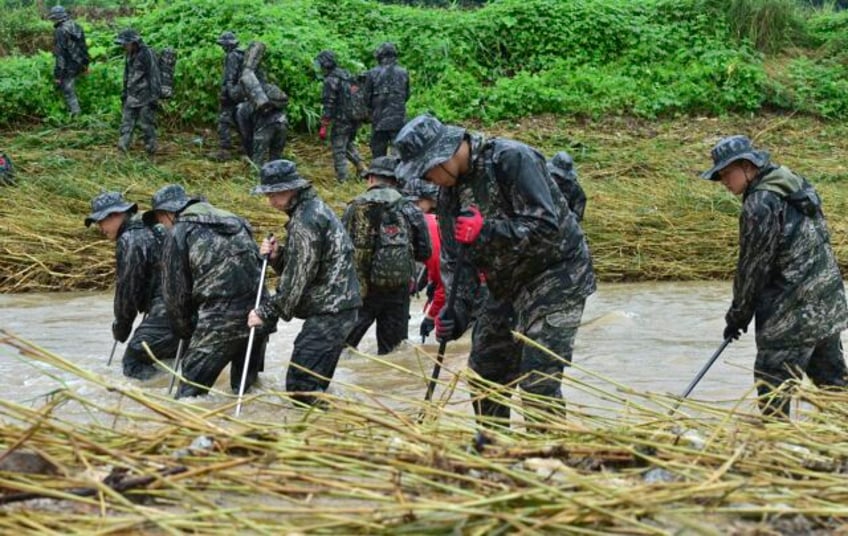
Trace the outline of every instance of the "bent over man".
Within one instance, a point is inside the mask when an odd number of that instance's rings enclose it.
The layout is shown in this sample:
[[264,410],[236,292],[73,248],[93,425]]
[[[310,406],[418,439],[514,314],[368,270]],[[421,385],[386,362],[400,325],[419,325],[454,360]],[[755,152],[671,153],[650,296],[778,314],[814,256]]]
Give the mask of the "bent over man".
[[[571,362],[573,345],[587,296],[595,290],[595,279],[588,247],[575,215],[569,210],[566,200],[547,172],[545,157],[527,145],[507,139],[488,139],[456,126],[444,125],[433,116],[421,115],[405,125],[394,141],[402,161],[396,172],[408,181],[420,177],[441,187],[438,209],[442,246],[442,275],[450,298],[453,277],[460,277],[459,291],[465,295],[453,309],[446,306],[440,311],[436,328],[438,339],[455,339],[464,332],[470,319],[471,290],[476,288],[478,274],[484,275],[489,294],[477,311],[469,367],[490,384],[507,386],[517,381],[524,395],[525,421],[542,420],[544,412],[563,419],[566,407],[560,390],[564,366]],[[499,418],[508,426],[509,407],[489,398],[492,386],[479,385],[475,405],[478,415]],[[510,330],[519,331],[557,354],[557,358],[531,346],[512,343]],[[459,258],[469,262],[472,271],[456,265]]]
[[346,339],[356,321],[358,309],[362,303],[353,260],[353,245],[334,211],[321,200],[309,181],[299,175],[294,163],[286,160],[275,160],[264,165],[260,172],[260,184],[252,190],[252,194],[264,194],[272,207],[287,214],[286,241],[281,249],[274,239],[264,239],[260,250],[263,255],[268,255],[270,264],[280,276],[276,294],[263,302],[247,316],[248,327],[255,327],[276,323],[278,317],[288,321],[295,317],[304,319],[303,327],[295,340],[289,367],[286,376],[286,389],[296,401],[309,405],[320,402],[316,394],[326,391],[332,378]]
[[748,137],[738,135],[722,138],[712,150],[713,167],[702,174],[702,178],[721,182],[731,193],[742,196],[742,210],[739,220],[740,249],[733,289],[733,299],[726,316],[725,339],[737,339],[755,317],[757,354],[754,369],[762,413],[767,416],[789,418],[790,399],[785,391],[776,390],[784,383],[805,373],[818,386],[846,387],[846,367],[839,333],[848,327],[848,311],[842,278],[832,248],[820,197],[808,181],[787,168],[772,162],[768,153],[755,149]]
[[113,337],[120,342],[125,342],[129,337],[137,314],[143,314],[144,318],[133,334],[123,356],[123,372],[125,376],[142,380],[152,378],[158,371],[141,343],[146,343],[154,355],[160,360],[175,358],[178,341],[170,326],[162,293],[162,278],[161,253],[164,230],[159,226],[147,226],[137,214],[137,204],[126,202],[120,192],[104,192],[91,201],[91,213],[85,220],[86,227],[96,222],[102,234],[116,243],[116,285],[114,301],[114,311],[115,319],[112,326]]

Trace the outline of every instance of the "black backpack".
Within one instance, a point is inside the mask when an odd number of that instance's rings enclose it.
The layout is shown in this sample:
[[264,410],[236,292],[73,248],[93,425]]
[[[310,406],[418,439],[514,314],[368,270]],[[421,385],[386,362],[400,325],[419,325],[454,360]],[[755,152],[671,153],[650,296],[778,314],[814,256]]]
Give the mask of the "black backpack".
[[360,74],[354,78],[350,77],[346,78],[341,78],[341,85],[343,94],[345,109],[349,118],[354,121],[359,122],[370,122],[370,111],[365,88],[368,77],[364,74]]
[[168,99],[172,97],[174,92],[174,76],[177,59],[176,51],[171,47],[167,47],[156,54],[160,77],[160,88],[159,97],[163,99]]

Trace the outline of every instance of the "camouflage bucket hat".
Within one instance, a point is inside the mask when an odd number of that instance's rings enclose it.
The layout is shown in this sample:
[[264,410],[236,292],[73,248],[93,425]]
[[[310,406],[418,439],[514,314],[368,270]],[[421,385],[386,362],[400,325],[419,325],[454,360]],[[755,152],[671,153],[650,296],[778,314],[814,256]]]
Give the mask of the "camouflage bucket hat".
[[65,8],[62,6],[57,5],[52,7],[48,15],[48,19],[54,21],[61,21],[68,20],[69,16]]
[[101,221],[113,213],[121,213],[129,211],[134,214],[137,210],[137,204],[126,201],[120,192],[103,192],[91,200],[91,212],[84,220],[85,226],[88,227],[93,223]]
[[238,45],[239,41],[235,35],[232,31],[224,31],[218,38],[216,41],[219,45],[225,45],[223,46],[232,45]]
[[296,166],[293,162],[286,160],[274,160],[263,165],[260,172],[260,184],[252,189],[251,194],[256,195],[286,191],[304,188],[312,184],[297,173]]
[[550,174],[560,176],[566,178],[572,177],[574,174],[574,161],[570,154],[564,151],[560,151],[553,156],[547,163],[547,167]]
[[427,171],[451,158],[458,148],[466,132],[464,128],[448,125],[443,125],[437,118],[424,113],[408,122],[400,131],[395,138],[394,145],[399,154],[401,162],[395,170],[396,175],[403,180],[408,181],[415,179],[423,178]]
[[189,198],[181,185],[175,184],[170,184],[161,188],[154,193],[151,199],[151,209],[143,213],[142,217],[144,222],[149,225],[156,223],[155,212],[160,211],[177,213],[181,211],[190,203],[196,199]]
[[741,160],[747,160],[759,168],[764,166],[769,160],[769,156],[768,152],[755,150],[750,139],[746,136],[740,135],[736,135],[723,138],[715,145],[711,151],[711,155],[714,163],[713,167],[701,174],[701,178],[709,180],[716,181],[720,179],[719,172],[734,162]]
[[115,44],[120,45],[124,45],[129,43],[136,42],[140,41],[140,34],[134,29],[130,28],[123,30],[117,35],[115,40]]
[[399,162],[399,158],[392,156],[384,156],[373,159],[370,166],[361,173],[362,177],[366,177],[370,175],[375,175],[397,181],[399,179],[396,175],[395,170]]

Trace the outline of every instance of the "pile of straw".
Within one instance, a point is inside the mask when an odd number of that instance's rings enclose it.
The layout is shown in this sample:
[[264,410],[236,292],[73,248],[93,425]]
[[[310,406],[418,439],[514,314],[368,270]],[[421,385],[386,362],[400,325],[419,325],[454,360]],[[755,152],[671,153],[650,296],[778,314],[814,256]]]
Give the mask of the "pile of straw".
[[[677,402],[670,397],[636,392],[607,381],[590,387],[567,377],[566,390],[583,389],[613,412],[570,407],[567,419],[549,420],[533,432],[520,424],[479,435],[467,408],[466,373],[461,371],[441,385],[433,405],[364,390],[351,397],[328,397],[328,410],[293,410],[284,393],[268,392],[246,397],[246,407],[266,405],[282,417],[272,420],[232,418],[235,402],[211,408],[197,400],[177,401],[133,387],[121,387],[9,333],[0,333],[3,343],[16,347],[21,354],[86,380],[91,388],[117,391],[120,402],[109,407],[68,388],[32,407],[0,401],[0,438],[6,451],[27,451],[48,461],[51,474],[43,476],[0,471],[1,530],[73,533],[149,532],[173,534],[188,531],[206,534],[269,533],[499,534],[504,533],[666,534],[681,531],[706,534],[830,531],[848,518],[846,392],[823,392],[804,385],[799,392],[812,408],[792,423],[764,423],[742,408],[720,408],[703,402],[685,401],[672,417],[667,412]],[[88,411],[88,419],[69,419],[62,415],[71,406]],[[424,391],[427,373],[397,370],[418,378]],[[521,404],[508,401],[516,414]]]

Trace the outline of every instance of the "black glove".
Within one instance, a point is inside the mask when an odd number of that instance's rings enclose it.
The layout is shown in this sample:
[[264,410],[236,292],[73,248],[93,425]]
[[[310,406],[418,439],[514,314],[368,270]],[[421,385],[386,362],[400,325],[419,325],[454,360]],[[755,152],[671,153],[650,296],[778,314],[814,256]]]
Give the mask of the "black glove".
[[727,324],[723,332],[723,340],[738,340],[740,337],[742,332],[747,332],[747,327],[738,327],[732,324]]
[[424,339],[434,330],[435,326],[435,320],[429,317],[425,317],[422,321],[420,327],[420,336]]
[[445,307],[444,307],[439,314],[436,324],[436,338],[440,341],[448,341],[458,339],[466,330],[468,323],[463,314]]
[[119,342],[124,343],[128,339],[131,332],[131,325],[122,324],[115,320],[112,325],[112,330],[113,338]]

